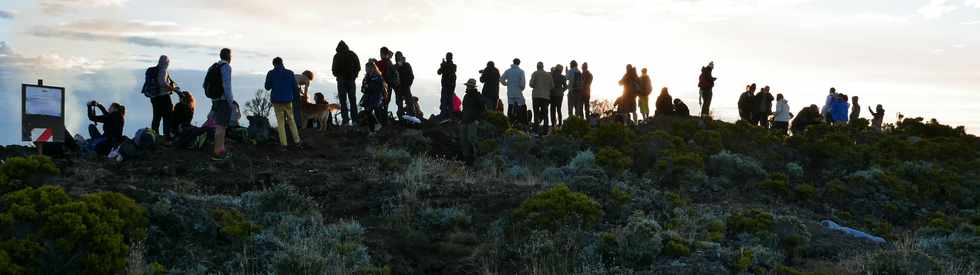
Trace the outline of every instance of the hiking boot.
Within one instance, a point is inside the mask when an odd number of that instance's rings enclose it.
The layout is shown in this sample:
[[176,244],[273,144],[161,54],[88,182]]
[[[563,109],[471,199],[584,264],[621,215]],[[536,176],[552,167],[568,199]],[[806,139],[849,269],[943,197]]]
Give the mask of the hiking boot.
[[225,153],[221,155],[212,155],[211,160],[216,161],[222,161],[227,160],[231,158],[231,154],[226,152],[227,153]]

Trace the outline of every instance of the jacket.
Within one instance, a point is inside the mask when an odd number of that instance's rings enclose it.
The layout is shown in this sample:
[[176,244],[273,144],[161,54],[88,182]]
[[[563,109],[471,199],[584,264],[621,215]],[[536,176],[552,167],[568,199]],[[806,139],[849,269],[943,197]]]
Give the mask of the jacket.
[[673,98],[668,94],[662,94],[657,97],[655,105],[656,106],[655,115],[670,115],[674,113],[673,106]]
[[564,92],[568,89],[568,85],[566,76],[562,74],[562,71],[558,70],[552,72],[552,79],[554,84],[551,90],[550,96],[553,98],[560,98],[564,96]]
[[776,108],[774,114],[774,121],[783,122],[789,122],[791,119],[790,108],[786,99],[777,101]]
[[746,120],[752,112],[752,107],[755,97],[750,91],[746,91],[741,94],[739,98],[737,106],[739,111],[740,117]]
[[400,65],[396,64],[397,70],[399,74],[399,80],[400,82],[399,89],[410,89],[414,82],[414,74],[413,70],[411,66],[408,62],[404,62]]
[[382,76],[368,73],[363,79],[361,88],[363,94],[363,102],[362,107],[369,109],[380,108],[384,102],[384,94],[388,88]]
[[774,97],[768,92],[761,92],[756,95],[756,99],[759,105],[757,111],[763,114],[767,115],[772,112],[772,102],[774,101]]
[[688,106],[684,103],[682,101],[678,101],[677,104],[674,104],[674,115],[684,117],[689,117],[690,115],[690,110]]
[[831,116],[834,122],[847,122],[848,120],[849,103],[839,99],[834,101],[831,105]]
[[566,71],[566,77],[568,81],[568,90],[570,95],[578,96],[582,94],[584,83],[584,79],[581,73],[578,68],[572,68]]
[[[226,101],[230,105],[234,100],[231,77],[232,75],[232,69],[230,63],[223,60],[216,63],[219,67],[221,74],[223,90],[224,90],[222,97],[216,99],[212,99],[212,101]],[[207,88],[205,82],[205,91]]]
[[501,80],[501,76],[499,72],[496,68],[486,68],[481,72],[480,82],[484,83],[483,90],[483,96],[487,99],[493,99],[489,102],[496,102],[499,97],[499,88]]
[[390,89],[394,89],[400,86],[401,82],[398,70],[395,67],[389,59],[382,59],[378,61],[377,60],[376,65],[379,69],[385,82]]
[[340,41],[336,49],[336,53],[333,58],[332,71],[333,75],[339,80],[345,80],[352,81],[356,79],[361,69],[361,64],[356,53],[350,51],[344,41]]
[[830,112],[831,112],[832,105],[836,100],[836,95],[834,94],[830,94],[826,97],[824,106],[821,109],[821,114],[827,115],[826,114]]
[[534,72],[531,77],[529,85],[532,89],[532,98],[546,99],[550,99],[551,93],[554,83],[552,79],[551,73],[547,72],[542,69]]
[[523,95],[526,85],[526,79],[525,72],[516,65],[512,64],[510,68],[504,72],[500,79],[500,83],[507,87],[508,104],[514,104],[520,106],[525,105],[525,100]]
[[480,119],[483,117],[485,110],[485,105],[482,98],[481,94],[477,91],[475,87],[467,87],[463,101],[463,105],[462,112],[463,123],[470,123]]
[[712,76],[713,67],[705,66],[707,67],[702,67],[700,76],[699,77],[699,85],[698,83],[699,88],[706,90],[711,90],[714,86],[716,78]]
[[591,87],[593,80],[593,76],[591,72],[592,71],[584,71],[583,74],[583,85],[582,96],[586,97],[586,98],[590,97],[591,93]]
[[642,89],[639,95],[639,96],[644,97],[651,95],[652,91],[653,91],[652,82],[651,78],[647,75],[642,75],[641,78]]
[[294,73],[280,65],[276,65],[274,69],[270,70],[267,74],[265,81],[265,89],[271,91],[270,96],[270,101],[274,103],[289,103],[293,101],[297,98],[294,96],[299,89]]
[[861,108],[859,104],[855,103],[856,104],[853,104],[851,108],[850,119],[852,121],[859,119],[860,117]]
[[456,75],[457,65],[450,61],[445,61],[440,64],[440,68],[438,69],[437,74],[441,75],[441,84],[445,87],[450,87],[455,85],[456,79]]
[[123,141],[123,132],[125,120],[121,112],[109,112],[101,105],[97,105],[98,109],[102,112],[102,115],[96,115],[93,109],[89,109],[88,117],[91,121],[96,122],[103,123],[103,134],[109,145],[114,147]]

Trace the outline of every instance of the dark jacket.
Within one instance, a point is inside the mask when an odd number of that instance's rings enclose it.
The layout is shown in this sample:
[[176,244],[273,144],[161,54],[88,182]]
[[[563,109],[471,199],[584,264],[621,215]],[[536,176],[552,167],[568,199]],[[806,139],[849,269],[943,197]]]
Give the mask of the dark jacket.
[[818,111],[808,107],[801,109],[793,119],[791,128],[794,134],[795,135],[802,134],[806,128],[811,125],[816,124],[822,117]]
[[121,112],[108,112],[102,105],[97,105],[98,109],[102,112],[102,115],[96,115],[94,110],[90,108],[88,114],[89,119],[94,122],[103,123],[103,134],[108,144],[113,147],[121,143],[123,139],[124,118]]
[[755,97],[750,91],[746,91],[741,94],[738,103],[738,108],[740,119],[747,120],[751,119],[754,108],[751,107],[755,106]]
[[292,71],[287,69],[280,65],[276,65],[276,67],[268,72],[265,81],[265,89],[271,91],[270,96],[270,101],[274,103],[288,103],[293,102],[296,97],[294,96],[299,89],[296,80],[295,75]]
[[437,74],[441,75],[441,84],[447,87],[455,85],[456,79],[456,73],[457,67],[453,62],[450,61],[441,63],[440,67],[437,72]]
[[181,127],[187,126],[191,126],[192,118],[193,120],[194,110],[189,105],[181,102],[178,102],[174,107],[173,113],[171,114],[173,122],[177,130],[181,129]]
[[768,115],[768,114],[772,113],[772,109],[774,98],[771,93],[767,92],[760,92],[755,95],[756,100],[758,104],[758,107],[756,111],[764,115]]
[[560,70],[553,70],[552,73],[553,86],[551,90],[551,94],[550,94],[552,98],[559,98],[564,96],[564,92],[568,89],[567,79],[565,75],[564,76]]
[[673,97],[668,94],[660,94],[657,98],[655,105],[656,106],[655,115],[659,116],[660,115],[670,115],[674,113],[673,106]]
[[351,81],[356,79],[361,69],[362,64],[360,62],[357,55],[348,48],[344,41],[340,41],[336,49],[337,53],[334,55],[332,67],[333,75],[340,80],[349,80]]
[[591,93],[591,87],[593,79],[593,75],[592,75],[591,71],[584,71],[582,72],[583,76],[583,86],[582,95],[585,97],[590,97]]
[[463,119],[463,123],[471,123],[482,118],[484,114],[485,110],[485,105],[482,98],[481,94],[473,87],[467,87],[463,101],[463,108],[462,113]]
[[706,67],[702,67],[700,76],[699,77],[699,85],[698,83],[699,88],[707,90],[711,90],[715,84],[716,77],[712,77],[713,67],[704,66]]
[[494,67],[489,68],[485,68],[481,73],[480,82],[484,84],[483,89],[483,95],[485,99],[488,103],[495,102],[499,99],[499,95],[500,81],[501,76],[498,69]]
[[392,89],[396,89],[401,83],[399,72],[390,59],[382,59],[378,61],[377,60],[376,65],[382,74],[384,80],[388,87]]
[[379,108],[384,104],[384,94],[387,90],[387,86],[382,76],[378,75],[372,75],[369,73],[363,78],[361,87],[363,95],[363,107],[368,109]]
[[687,105],[681,101],[678,101],[677,104],[673,104],[674,111],[674,115],[684,117],[686,117],[690,116],[690,111]]
[[399,76],[400,84],[398,89],[410,89],[414,82],[414,74],[413,70],[411,66],[408,62],[403,62],[402,65],[396,65]]

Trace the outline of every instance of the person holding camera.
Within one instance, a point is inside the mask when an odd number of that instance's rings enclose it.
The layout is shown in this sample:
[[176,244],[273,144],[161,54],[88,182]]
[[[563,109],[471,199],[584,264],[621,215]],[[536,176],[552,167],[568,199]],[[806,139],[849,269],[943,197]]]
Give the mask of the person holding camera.
[[486,106],[485,110],[494,111],[497,109],[497,103],[499,100],[499,89],[501,76],[493,61],[488,61],[486,67],[478,72],[481,73],[480,82],[484,84],[482,91],[483,101]]
[[[171,77],[168,70],[169,64],[169,58],[165,55],[161,55],[156,66],[146,69],[144,84],[142,88],[142,93],[151,100],[152,112],[151,128],[157,133],[161,134],[168,140],[173,137],[174,131],[170,127],[174,124],[170,121],[174,106],[171,97],[172,93],[180,91],[173,79]],[[161,121],[163,125],[163,132],[160,132]]]
[[[123,139],[123,135],[125,111],[125,107],[117,103],[112,103],[107,111],[103,105],[95,101],[90,101],[87,105],[87,112],[89,120],[95,124],[89,124],[89,132],[91,137],[96,145],[95,151],[99,154],[104,156],[109,154],[112,149],[122,143]],[[98,130],[97,123],[103,123],[103,131],[101,132]],[[100,110],[103,115],[96,115],[96,108]]]
[[453,53],[448,52],[442,62],[437,72],[437,74],[441,75],[441,84],[442,86],[440,100],[440,116],[447,116],[454,113],[453,101],[456,96],[454,91],[456,84],[456,73],[457,69],[456,64],[453,63]]

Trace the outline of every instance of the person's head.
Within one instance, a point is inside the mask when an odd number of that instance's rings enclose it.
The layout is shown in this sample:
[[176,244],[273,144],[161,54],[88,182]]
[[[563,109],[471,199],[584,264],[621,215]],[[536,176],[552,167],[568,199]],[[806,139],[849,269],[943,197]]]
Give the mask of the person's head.
[[809,107],[810,109],[814,111],[818,111],[819,109],[817,105],[815,104],[811,104]]
[[308,70],[304,70],[306,71],[302,72],[302,75],[306,77],[311,81],[315,80],[314,79],[314,73]]
[[588,71],[588,63],[586,62],[582,64],[582,69],[586,71]]
[[111,104],[109,108],[109,112],[112,113],[118,112],[122,115],[125,116],[125,108],[123,105],[114,102],[114,103]]
[[669,95],[669,92],[668,87],[663,87],[660,94],[661,96],[665,96]]
[[453,59],[453,53],[449,52],[447,52],[445,56],[445,60],[448,61],[452,61]]
[[876,110],[879,112],[883,112],[884,110],[882,105],[880,104],[879,103],[876,107]]
[[322,93],[318,92],[314,94],[314,103],[319,104],[325,104],[328,102],[325,100],[325,96]]
[[577,61],[573,60],[569,63],[570,68],[577,68],[578,66],[578,65]]
[[562,64],[558,64],[555,66],[555,70],[560,73],[561,72],[562,72],[564,68]]
[[489,68],[493,68],[495,67],[495,63],[492,61],[488,61],[487,64],[486,68],[487,66],[488,70]]
[[859,102],[859,97],[857,96],[853,96],[852,98],[852,102],[856,104]]
[[164,68],[168,66],[169,64],[169,60],[168,56],[164,55],[161,55],[158,61],[158,67],[162,67]]
[[368,61],[365,65],[365,71],[367,74],[374,75],[380,75],[380,72],[376,65],[377,61],[376,59],[372,58],[368,60]]
[[848,97],[847,95],[843,95],[842,93],[841,98],[841,100],[846,103],[848,101]]
[[471,89],[475,90],[476,86],[477,86],[477,82],[475,79],[471,78],[464,83],[464,84],[467,89]]
[[392,52],[386,47],[381,47],[380,50],[380,57],[383,59],[387,59],[391,57]]
[[836,94],[836,88],[832,87],[831,86],[829,93],[829,94],[834,95],[832,94]]
[[750,90],[753,92],[755,92],[757,89],[757,85],[756,83],[752,83],[750,86]]
[[628,71],[632,70],[633,67],[632,64],[627,64],[626,66],[626,70]]
[[648,69],[646,68],[642,68],[641,72],[642,72],[643,75],[647,75],[648,73]]
[[684,103],[680,100],[682,99],[677,98],[673,100],[673,104],[676,105],[680,105]]
[[220,59],[226,62],[231,62],[231,50],[228,48],[224,48],[220,50],[219,55]]
[[714,62],[712,61],[710,62],[709,63],[707,67],[709,68],[713,68],[714,66]]
[[406,60],[402,52],[401,51],[397,51],[395,54],[395,59],[397,63],[404,63]]
[[778,100],[784,100],[784,98],[783,94],[779,93],[779,95],[778,93],[776,97],[777,99]]
[[519,58],[514,58],[512,64],[515,65],[520,65],[521,61]]
[[543,62],[539,62],[541,61],[537,62],[536,66],[538,70],[542,70],[544,69],[544,65]]
[[283,67],[283,59],[282,61],[281,57],[275,57],[272,62],[273,66],[276,67]]

